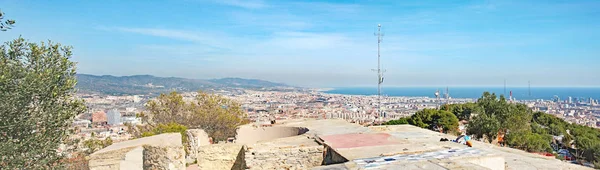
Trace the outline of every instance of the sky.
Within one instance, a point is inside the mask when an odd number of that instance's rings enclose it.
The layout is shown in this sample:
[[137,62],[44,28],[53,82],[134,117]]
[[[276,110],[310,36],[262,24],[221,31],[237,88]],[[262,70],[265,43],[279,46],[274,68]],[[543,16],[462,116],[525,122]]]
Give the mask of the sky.
[[0,0],[0,8],[7,19],[14,19],[17,23],[13,29],[0,33],[0,41],[7,42],[20,36],[34,42],[50,40],[72,46],[78,73],[121,76],[146,74],[164,77],[169,76],[200,79],[235,77],[260,79],[307,87],[349,87],[377,85],[377,74],[370,70],[377,67],[377,38],[374,34],[378,24],[382,24],[381,60],[385,79],[384,86],[502,86],[505,79],[508,86],[526,86],[529,80],[532,87],[541,86],[579,87],[600,86],[600,0],[585,1],[494,1],[490,0],[480,1],[450,0],[439,1],[407,0],[289,1],[249,0],[109,0],[96,1],[38,0]]

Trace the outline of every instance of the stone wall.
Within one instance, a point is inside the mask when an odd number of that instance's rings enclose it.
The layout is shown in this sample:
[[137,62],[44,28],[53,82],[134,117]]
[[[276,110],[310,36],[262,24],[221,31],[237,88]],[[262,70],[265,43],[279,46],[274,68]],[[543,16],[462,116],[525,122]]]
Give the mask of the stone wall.
[[323,165],[327,165],[338,164],[348,162],[348,160],[342,156],[330,147],[327,146],[324,154],[325,156],[322,163]]
[[295,146],[279,148],[273,148],[255,149],[249,148],[246,153],[245,159],[247,167],[252,170],[256,170],[263,169],[268,170],[291,169],[309,169],[313,167],[320,166],[323,160],[323,146],[318,145],[316,146]]
[[185,146],[189,147],[188,149],[189,153],[186,158],[187,163],[192,163],[197,160],[198,147],[203,146],[210,145],[210,140],[208,135],[204,130],[200,129],[190,129],[186,131],[186,132],[188,139],[188,144]]
[[[244,146],[242,145],[229,143],[227,144],[217,144],[202,146],[198,148],[197,161],[199,169],[203,170],[232,169],[239,169],[244,170],[245,165],[243,157],[240,157],[240,152],[245,152]],[[243,156],[243,153],[241,155]]]
[[[90,155],[90,159],[88,163],[90,170],[108,170],[121,169],[122,165],[126,159],[128,153],[134,150],[139,147],[132,146],[134,147],[127,147],[107,152],[97,153]],[[134,162],[129,164],[135,164],[140,165],[141,163],[141,159],[139,162]],[[140,154],[136,155],[141,158],[143,156]],[[140,167],[136,169],[142,169],[141,165]],[[126,166],[131,166],[129,165],[123,165]],[[125,164],[127,164],[126,161]]]
[[143,156],[143,169],[162,170],[186,170],[185,157],[185,152],[183,146],[158,146],[144,145]]
[[[168,149],[179,148],[183,149],[181,138],[181,134],[177,133],[166,133],[168,134],[163,134],[147,137],[116,143],[105,148],[90,155],[90,159],[88,165],[91,170],[103,170],[126,169],[130,170],[143,169],[144,164],[143,153],[147,151],[141,146],[152,146],[166,148],[168,153],[179,151],[171,151]],[[182,150],[183,152],[184,156],[186,152]],[[185,161],[184,157],[181,158]]]

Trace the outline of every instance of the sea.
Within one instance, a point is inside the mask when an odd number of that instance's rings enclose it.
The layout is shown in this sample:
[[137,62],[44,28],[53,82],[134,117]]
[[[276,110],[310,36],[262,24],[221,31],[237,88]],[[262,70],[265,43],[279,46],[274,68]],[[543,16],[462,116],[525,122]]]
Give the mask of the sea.
[[[534,100],[538,99],[551,100],[558,98],[562,101],[568,100],[569,96],[574,101],[589,101],[590,98],[596,100],[600,99],[600,87],[530,87],[506,87],[506,91],[504,87],[449,87],[448,90],[451,98],[468,98],[477,99],[485,92],[495,93],[498,96],[505,94],[506,98],[509,98],[510,93],[512,90],[512,96],[517,100]],[[435,87],[382,87],[382,95],[387,96],[423,97],[428,97],[435,98],[436,89],[440,91],[440,96],[443,97],[446,92],[446,87],[437,88]],[[358,95],[377,95],[377,87],[342,87],[340,88],[334,88],[323,92],[333,94]]]

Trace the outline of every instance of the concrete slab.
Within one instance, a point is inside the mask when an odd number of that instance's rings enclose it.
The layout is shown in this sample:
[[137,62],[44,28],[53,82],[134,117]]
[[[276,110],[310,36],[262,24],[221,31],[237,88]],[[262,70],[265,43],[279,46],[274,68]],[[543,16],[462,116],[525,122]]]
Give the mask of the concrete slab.
[[350,134],[342,134],[322,136],[320,137],[326,144],[334,149],[351,148],[360,147],[388,145],[397,144],[400,142],[387,140],[391,134],[383,133],[368,133],[366,134],[352,133]]
[[308,131],[305,127],[288,127],[284,126],[268,127],[256,127],[251,124],[248,125],[245,125],[238,128],[236,138],[236,143],[241,144],[250,144],[255,143],[261,141],[267,141],[276,139],[281,138],[301,135]]
[[340,119],[325,119],[323,120],[301,120],[281,122],[281,124],[277,124],[274,126],[281,126],[302,127],[306,127],[309,131],[305,133],[307,134],[321,136],[338,134],[355,133],[370,133],[371,131],[370,129],[357,124],[349,123],[347,121]]
[[[471,164],[495,170],[499,170],[504,169],[504,158],[473,148],[463,148],[461,149],[445,149],[436,151],[413,154],[401,154],[389,156],[370,158],[358,159],[352,160],[360,167],[368,169],[395,164],[411,164],[426,161],[436,161],[438,165],[443,167],[445,166],[438,163],[444,163],[457,167],[458,163],[463,164]],[[502,164],[498,164],[493,162],[502,162]]]

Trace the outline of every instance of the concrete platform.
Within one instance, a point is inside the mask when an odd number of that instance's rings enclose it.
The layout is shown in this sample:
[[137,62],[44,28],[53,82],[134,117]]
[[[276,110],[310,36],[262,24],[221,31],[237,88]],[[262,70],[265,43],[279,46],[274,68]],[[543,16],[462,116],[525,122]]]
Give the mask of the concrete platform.
[[399,142],[394,141],[390,141],[389,139],[391,135],[384,133],[374,133],[360,134],[353,133],[349,134],[344,134],[330,135],[319,137],[323,140],[326,141],[329,146],[335,148],[341,149],[342,148],[353,148],[357,147],[376,146],[398,144]]
[[312,135],[323,143],[329,152],[335,152],[335,156],[342,157],[349,162],[325,166],[316,167],[312,169],[491,169],[495,170],[514,169],[592,169],[586,167],[563,162],[552,157],[546,157],[511,148],[499,147],[483,142],[473,141],[474,147],[464,145],[452,142],[440,142],[440,138],[456,139],[456,136],[448,135],[409,125],[381,126],[365,127],[337,119],[332,120],[305,120],[287,121],[275,126],[282,126],[305,127],[310,130],[305,135]]

